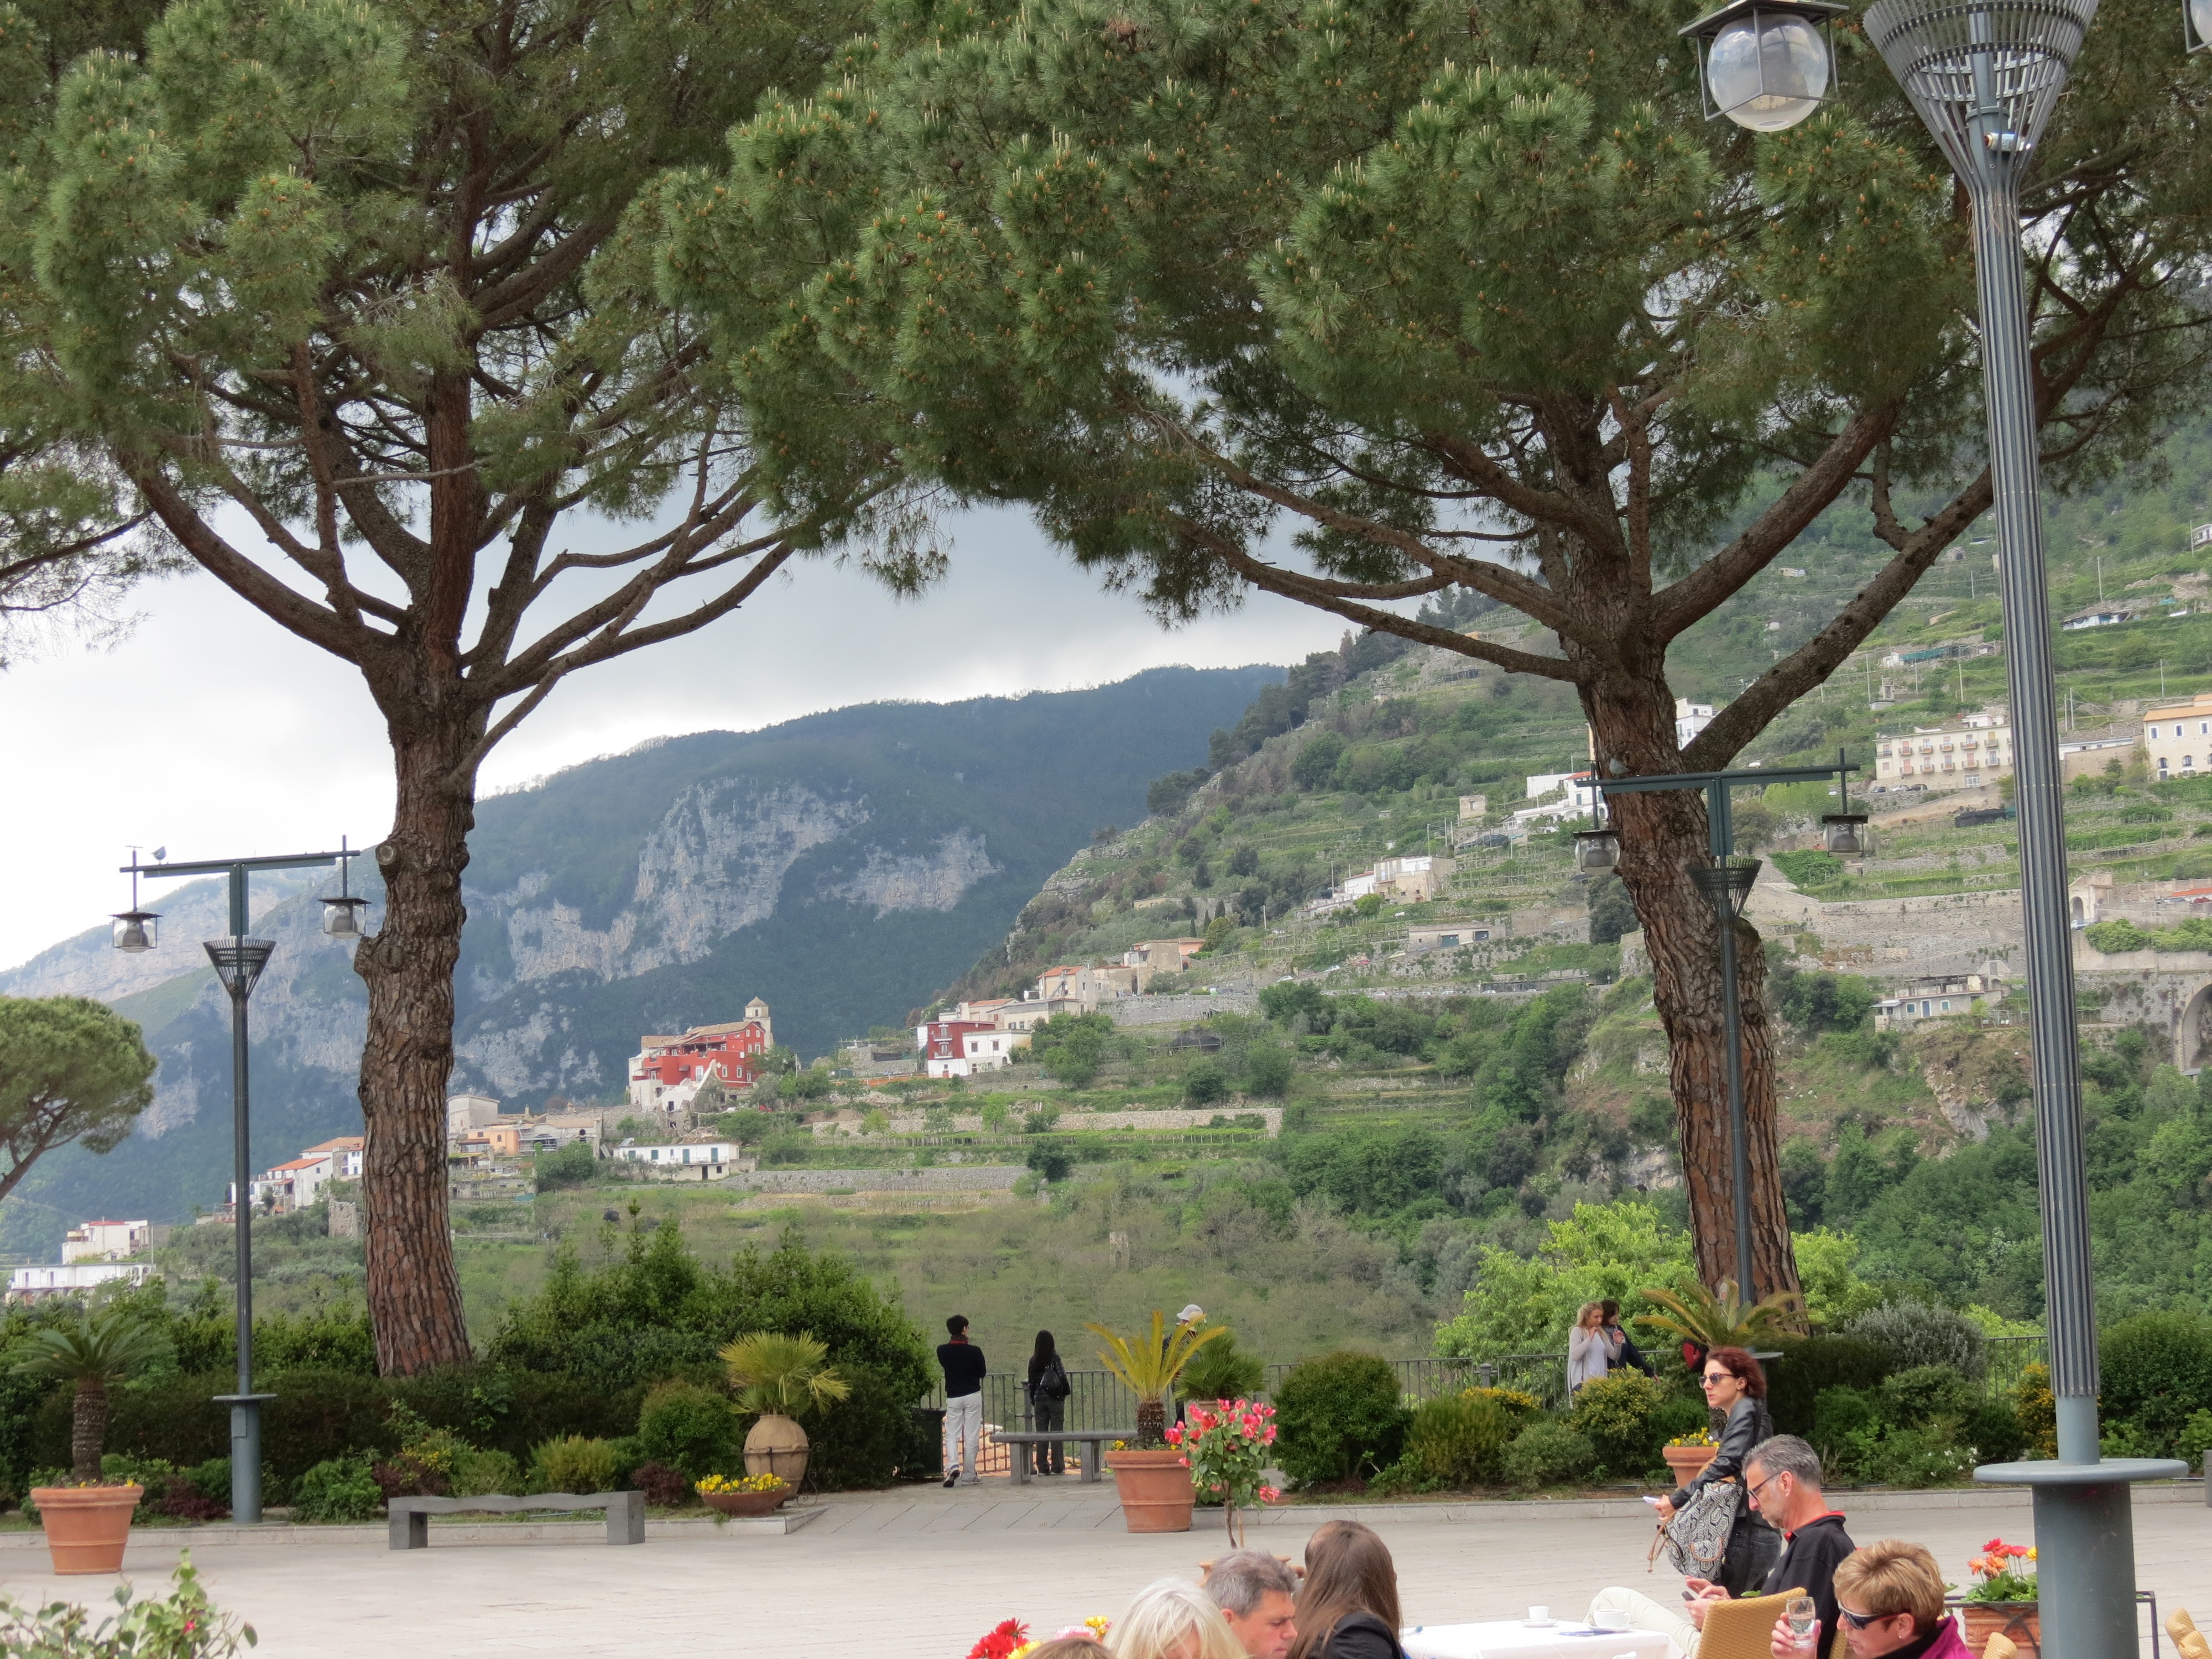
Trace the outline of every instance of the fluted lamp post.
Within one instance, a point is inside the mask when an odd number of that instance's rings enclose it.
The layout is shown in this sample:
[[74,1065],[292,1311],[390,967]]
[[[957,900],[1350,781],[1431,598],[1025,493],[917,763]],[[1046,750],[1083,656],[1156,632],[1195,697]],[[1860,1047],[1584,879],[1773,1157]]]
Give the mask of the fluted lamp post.
[[254,1392],[252,1384],[252,1206],[248,1001],[275,949],[274,941],[249,936],[251,872],[320,867],[337,861],[342,873],[341,895],[325,898],[324,932],[337,939],[358,939],[362,935],[356,912],[368,902],[350,896],[344,872],[353,853],[343,840],[340,852],[280,857],[140,865],[136,859],[123,870],[132,878],[132,908],[114,916],[113,946],[132,954],[157,947],[158,914],[141,909],[137,892],[140,876],[167,878],[222,873],[228,878],[230,934],[204,943],[205,952],[231,1001],[234,1121],[233,1217],[234,1231],[236,1390],[216,1399],[231,1407],[232,1520],[239,1525],[257,1524],[262,1518],[260,1407],[273,1395]]
[[[2100,1458],[2097,1399],[2099,1377],[2051,648],[2047,614],[2038,435],[2019,222],[2021,185],[2097,9],[2098,0],[1875,0],[1863,25],[1971,198],[1985,401],[2015,752],[2019,835],[2050,1352],[2057,1412],[2057,1459],[1981,1467],[1977,1480],[2032,1487],[2039,1552],[2042,1648],[2048,1659],[2100,1659],[2137,1650],[2130,1481],[2185,1474],[2176,1460]],[[2209,21],[2198,0],[2186,15],[2192,28]]]

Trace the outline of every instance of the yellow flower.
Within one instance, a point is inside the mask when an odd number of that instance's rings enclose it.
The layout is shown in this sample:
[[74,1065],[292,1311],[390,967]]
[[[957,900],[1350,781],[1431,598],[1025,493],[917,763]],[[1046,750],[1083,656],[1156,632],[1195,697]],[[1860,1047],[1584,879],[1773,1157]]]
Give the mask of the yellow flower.
[[1104,1616],[1093,1615],[1081,1621],[1103,1643],[1109,1632],[1109,1622]]
[[2027,1553],[2027,1559],[2032,1561],[2038,1560],[2038,1552],[2036,1547],[2030,1547]]

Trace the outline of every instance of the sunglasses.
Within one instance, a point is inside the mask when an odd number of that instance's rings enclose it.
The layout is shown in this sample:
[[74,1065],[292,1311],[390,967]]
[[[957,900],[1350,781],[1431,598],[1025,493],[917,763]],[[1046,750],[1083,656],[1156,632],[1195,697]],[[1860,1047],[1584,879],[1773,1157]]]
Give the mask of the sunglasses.
[[1705,1374],[1701,1378],[1701,1387],[1711,1388],[1728,1382],[1740,1382],[1732,1373],[1723,1371]]
[[1857,1613],[1838,1605],[1838,1611],[1839,1618],[1854,1629],[1863,1629],[1875,1623],[1900,1616],[1897,1613],[1881,1614]]

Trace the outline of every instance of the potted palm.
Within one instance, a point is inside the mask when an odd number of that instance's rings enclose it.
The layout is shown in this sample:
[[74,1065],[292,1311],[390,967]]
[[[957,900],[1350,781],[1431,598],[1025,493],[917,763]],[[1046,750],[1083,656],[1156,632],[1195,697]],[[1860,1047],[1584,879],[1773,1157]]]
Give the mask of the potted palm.
[[744,1453],[748,1475],[777,1475],[794,1492],[804,1480],[810,1453],[810,1439],[794,1415],[801,1410],[819,1411],[848,1397],[850,1387],[827,1362],[827,1345],[804,1331],[796,1335],[762,1331],[740,1337],[720,1351],[732,1384],[738,1389],[740,1408],[760,1414],[744,1442]]
[[1109,1451],[1104,1461],[1114,1474],[1128,1532],[1188,1531],[1196,1496],[1187,1456],[1166,1441],[1166,1402],[1183,1370],[1203,1345],[1228,1334],[1225,1327],[1206,1327],[1199,1320],[1178,1324],[1170,1332],[1161,1310],[1152,1311],[1149,1334],[1131,1341],[1094,1322],[1086,1327],[1106,1345],[1099,1356],[1108,1370],[1136,1395],[1136,1447]]
[[18,1375],[46,1377],[74,1384],[71,1483],[33,1489],[56,1574],[108,1573],[120,1570],[131,1521],[143,1489],[134,1483],[102,1484],[102,1455],[109,1413],[108,1388],[151,1361],[165,1346],[161,1334],[143,1320],[112,1308],[34,1332],[17,1348],[13,1368]]

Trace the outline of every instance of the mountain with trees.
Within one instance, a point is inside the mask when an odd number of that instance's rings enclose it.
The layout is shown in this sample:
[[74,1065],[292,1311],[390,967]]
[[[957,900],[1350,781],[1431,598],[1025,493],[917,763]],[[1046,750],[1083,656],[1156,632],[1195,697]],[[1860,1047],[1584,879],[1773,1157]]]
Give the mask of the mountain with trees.
[[[944,704],[872,704],[810,716],[750,733],[703,732],[658,741],[483,802],[464,897],[471,915],[459,966],[457,1084],[540,1107],[550,1099],[619,1100],[639,1036],[732,1017],[753,994],[770,1003],[778,1041],[811,1058],[921,1002],[1007,930],[1029,898],[1074,849],[1142,817],[1146,781],[1168,763],[1192,762],[1281,670],[1159,669],[1099,689]],[[18,998],[88,988],[139,1024],[160,1063],[155,1099],[137,1133],[102,1158],[70,1149],[46,1155],[0,1212],[7,1249],[46,1250],[84,1212],[132,1213],[174,1221],[220,1200],[230,1168],[228,1011],[197,944],[216,932],[210,883],[149,905],[171,913],[161,950],[129,957],[110,949],[105,927],[57,946],[0,977],[0,993]],[[330,1135],[362,1132],[354,1075],[366,1019],[363,989],[340,947],[320,934],[313,884],[270,882],[253,924],[279,946],[254,996],[254,1158],[264,1167]],[[386,896],[370,877],[372,931]]]

